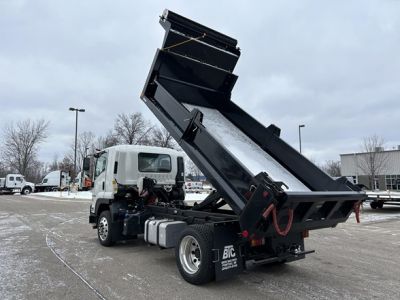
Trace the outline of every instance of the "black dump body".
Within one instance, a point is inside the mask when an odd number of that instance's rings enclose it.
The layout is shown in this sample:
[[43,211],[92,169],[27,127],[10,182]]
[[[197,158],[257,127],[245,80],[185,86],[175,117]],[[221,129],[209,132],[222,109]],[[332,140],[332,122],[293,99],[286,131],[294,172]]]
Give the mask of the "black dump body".
[[[238,217],[241,229],[254,235],[267,237],[275,234],[271,223],[264,220],[262,216],[270,205],[274,204],[278,212],[277,222],[284,225],[287,221],[289,209],[293,214],[293,224],[290,232],[301,232],[305,230],[337,226],[338,223],[346,221],[356,205],[365,199],[365,194],[344,179],[334,180],[299,153],[280,138],[280,129],[274,125],[265,127],[231,100],[231,93],[238,77],[232,73],[241,54],[236,40],[190,20],[170,11],[165,10],[159,21],[166,31],[162,48],[157,50],[141,98],[218,191],[218,199],[227,203]],[[192,210],[207,210],[211,202],[216,200],[210,198]]]

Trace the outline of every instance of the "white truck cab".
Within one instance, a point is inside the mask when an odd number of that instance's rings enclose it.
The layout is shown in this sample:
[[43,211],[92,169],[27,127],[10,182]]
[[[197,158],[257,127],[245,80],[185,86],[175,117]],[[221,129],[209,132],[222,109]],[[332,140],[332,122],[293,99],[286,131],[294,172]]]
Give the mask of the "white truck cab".
[[25,195],[29,194],[34,191],[35,187],[34,183],[28,182],[26,181],[23,175],[19,174],[7,174],[5,178],[1,178],[4,179],[0,181],[0,191],[8,193],[20,193]]
[[118,200],[127,199],[134,201],[139,198],[142,191],[145,178],[149,178],[154,182],[157,192],[153,202],[162,201],[168,201],[172,199],[184,199],[184,172],[183,153],[172,149],[159,147],[136,145],[118,145],[107,148],[99,152],[95,155],[96,161],[93,179],[94,181],[92,192],[93,198],[91,208],[91,222],[96,223],[101,212],[105,209],[110,209],[111,204],[116,208]]

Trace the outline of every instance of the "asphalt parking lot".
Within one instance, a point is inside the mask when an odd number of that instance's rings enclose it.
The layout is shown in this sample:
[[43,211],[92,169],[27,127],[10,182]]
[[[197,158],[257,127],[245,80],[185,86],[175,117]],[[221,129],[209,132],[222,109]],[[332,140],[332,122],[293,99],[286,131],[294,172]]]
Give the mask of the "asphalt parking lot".
[[189,299],[381,299],[400,299],[400,225],[400,207],[388,206],[381,210],[375,210],[365,207],[362,214],[362,224],[356,224],[353,218],[336,228],[312,231],[306,242],[306,248],[317,251],[303,260],[284,265],[263,266],[248,271],[230,280],[212,283],[204,286],[194,286],[185,282],[179,275],[172,250],[160,250],[139,240],[119,244],[109,249],[98,245],[96,232],[87,224],[89,201],[79,200],[56,199],[34,196],[1,195],[0,201],[0,299]]

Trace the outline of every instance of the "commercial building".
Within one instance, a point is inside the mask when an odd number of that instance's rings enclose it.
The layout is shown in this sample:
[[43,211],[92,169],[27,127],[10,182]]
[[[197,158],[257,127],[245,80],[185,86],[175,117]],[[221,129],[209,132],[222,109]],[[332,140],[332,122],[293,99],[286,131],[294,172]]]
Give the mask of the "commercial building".
[[[385,150],[379,147],[375,152],[363,153],[356,153],[340,154],[341,162],[341,175],[344,176],[353,178],[353,182],[357,184],[363,184],[369,189],[389,190],[400,191],[400,145],[396,150]],[[375,175],[372,181],[371,170],[375,170]]]

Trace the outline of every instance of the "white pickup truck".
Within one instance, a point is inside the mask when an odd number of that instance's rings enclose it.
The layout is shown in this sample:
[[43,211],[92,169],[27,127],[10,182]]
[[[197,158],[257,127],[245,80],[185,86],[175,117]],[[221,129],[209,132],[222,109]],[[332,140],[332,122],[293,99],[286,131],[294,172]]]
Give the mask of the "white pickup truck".
[[26,181],[23,175],[19,174],[7,174],[5,178],[0,178],[0,192],[3,193],[20,193],[26,195],[31,193],[35,190],[35,186],[33,183],[29,182]]

